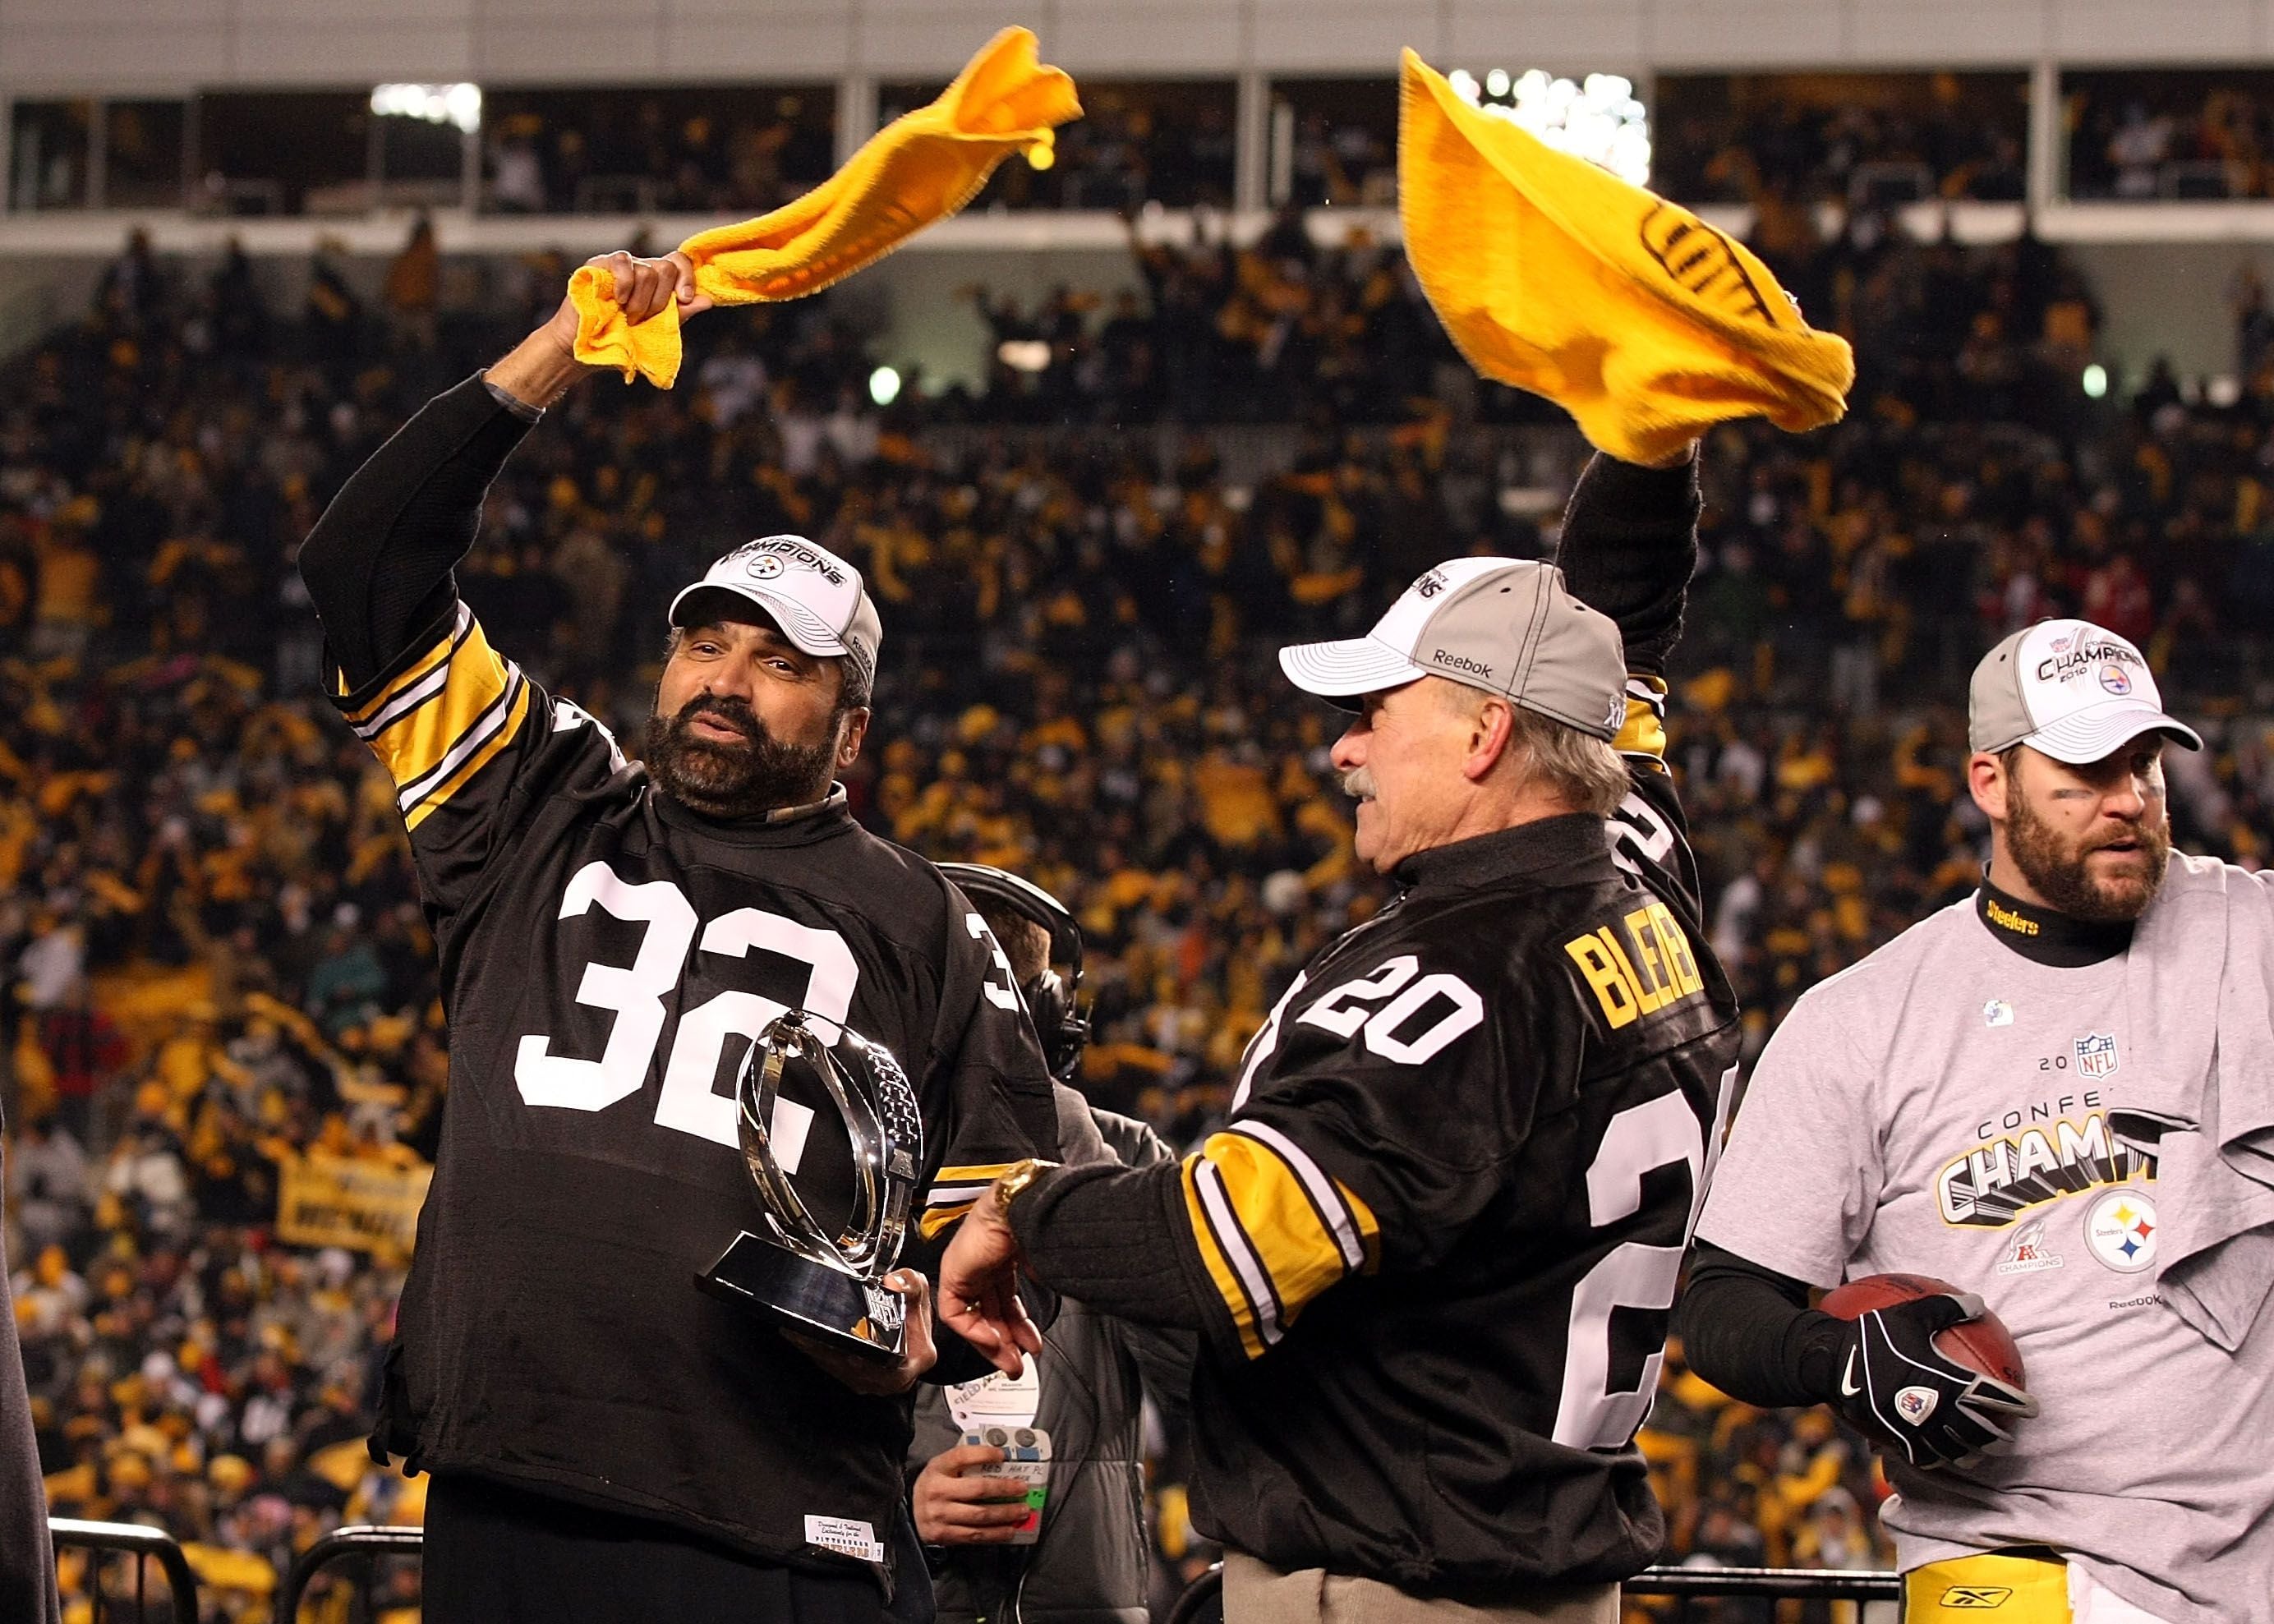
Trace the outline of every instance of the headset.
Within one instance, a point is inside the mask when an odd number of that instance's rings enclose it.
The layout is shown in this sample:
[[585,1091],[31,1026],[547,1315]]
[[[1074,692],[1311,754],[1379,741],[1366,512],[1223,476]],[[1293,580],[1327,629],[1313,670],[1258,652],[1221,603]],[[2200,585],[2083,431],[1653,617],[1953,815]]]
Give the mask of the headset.
[[[985,897],[1048,931],[1050,939],[1050,963],[1020,989],[1052,1076],[1061,1082],[1070,1080],[1079,1065],[1089,1037],[1090,1025],[1080,1011],[1079,998],[1083,973],[1083,933],[1069,910],[1047,891],[1001,868],[975,863],[946,862],[937,866],[970,897]],[[1062,963],[1069,967],[1063,980],[1053,966]]]

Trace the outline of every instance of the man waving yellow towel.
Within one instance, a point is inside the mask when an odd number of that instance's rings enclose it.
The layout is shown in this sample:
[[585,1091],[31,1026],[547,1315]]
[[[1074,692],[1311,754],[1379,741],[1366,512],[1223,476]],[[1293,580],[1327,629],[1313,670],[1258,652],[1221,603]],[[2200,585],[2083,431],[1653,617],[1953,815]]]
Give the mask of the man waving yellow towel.
[[[846,166],[813,192],[760,218],[703,231],[683,242],[679,251],[693,261],[697,292],[717,305],[780,301],[815,292],[871,263],[921,229],[959,210],[975,196],[1003,158],[1021,151],[1038,167],[1048,167],[1054,127],[1081,115],[1073,80],[1061,70],[1039,64],[1035,35],[1023,27],[1005,28],[978,53],[937,102],[904,116],[868,140]],[[636,327],[625,320],[608,271],[588,266],[574,274],[569,288],[581,318],[575,355],[587,365],[614,365],[663,388],[673,385],[681,359],[679,304],[673,301]]]
[[1398,181],[1405,249],[1424,291],[1464,355],[1485,376],[1544,395],[1567,409],[1595,447],[1628,462],[1663,462],[1714,423],[1758,415],[1796,432],[1838,420],[1855,372],[1846,341],[1811,328],[1758,257],[1692,214],[1577,157],[1556,151],[1509,121],[1472,106],[1409,49],[1404,53]]

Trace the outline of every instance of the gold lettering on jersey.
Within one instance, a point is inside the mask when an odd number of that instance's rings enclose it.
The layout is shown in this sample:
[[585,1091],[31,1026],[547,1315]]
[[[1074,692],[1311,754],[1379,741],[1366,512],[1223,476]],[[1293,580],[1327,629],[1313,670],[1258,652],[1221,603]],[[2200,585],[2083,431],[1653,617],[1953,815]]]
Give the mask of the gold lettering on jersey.
[[1566,943],[1565,949],[1596,996],[1609,1026],[1615,1029],[1704,991],[1704,982],[1692,949],[1682,927],[1662,903],[1653,901],[1623,918],[1616,930],[1608,924]]
[[2033,936],[2040,934],[2039,923],[2014,911],[2006,908],[1992,898],[1986,899],[1986,912],[1992,922],[2013,933]]
[[2064,1117],[2044,1128],[2031,1126],[1987,1143],[1946,1163],[1935,1179],[1941,1219],[1951,1226],[2004,1228],[2013,1225],[2030,1208],[2092,1187],[2122,1183],[2138,1174],[2155,1179],[2157,1161],[2117,1139],[2109,1131],[2105,1114],[2095,1110],[2078,1121]]
[[1597,997],[1610,1027],[1615,1030],[1633,1022],[1641,1012],[1638,993],[1630,984],[1601,938],[1592,933],[1573,938],[1565,944],[1565,950],[1577,966]]

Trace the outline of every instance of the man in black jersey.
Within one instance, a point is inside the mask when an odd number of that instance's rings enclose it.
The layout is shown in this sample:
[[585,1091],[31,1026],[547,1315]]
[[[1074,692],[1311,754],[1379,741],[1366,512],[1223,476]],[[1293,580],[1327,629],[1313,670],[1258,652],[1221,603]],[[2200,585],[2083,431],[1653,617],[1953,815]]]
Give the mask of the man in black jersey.
[[[437,946],[451,1035],[450,1107],[385,1378],[377,1451],[432,1473],[424,1602],[430,1624],[528,1620],[848,1620],[929,1616],[929,1591],[900,1503],[912,1384],[934,1357],[918,1273],[899,1272],[917,1333],[899,1368],[876,1372],[805,1350],[693,1283],[738,1230],[759,1228],[755,1192],[737,1147],[732,1082],[757,1033],[796,1007],[885,1043],[917,1083],[925,1127],[922,1264],[989,1178],[1058,1142],[1050,1079],[1002,954],[966,899],[930,863],[860,829],[832,778],[861,748],[881,628],[856,569],[800,537],[770,537],[736,547],[673,604],[670,652],[637,766],[591,715],[546,693],[493,647],[456,594],[451,568],[473,540],[486,486],[543,410],[589,370],[573,359],[574,307],[562,310],[495,366],[432,401],[346,483],[302,549],[301,568],[326,629],[336,704],[395,780]],[[772,1124],[776,1146],[825,1223],[852,1200],[849,1147],[835,1112],[786,1098]],[[684,317],[705,308],[683,258],[601,259],[634,322],[677,300]],[[938,1378],[985,1368],[961,1349]]]
[[1020,1167],[994,1184],[952,1244],[941,1271],[940,1318],[1011,1368],[1039,1342],[1010,1293],[1016,1266],[1100,1312],[1202,1333],[1193,1395],[1194,1524],[1226,1545],[1225,1612],[1233,1621],[1473,1617],[1610,1624],[1621,1580],[1653,1560],[1664,1527],[1633,1438],[1651,1403],[1683,1252],[1719,1140],[1738,1035],[1731,989],[1704,944],[1695,876],[1662,751],[1663,673],[1695,553],[1696,484],[1688,459],[1653,470],[1598,459],[1573,497],[1557,569],[1506,559],[1455,559],[1422,575],[1364,639],[1285,650],[1281,662],[1296,684],[1359,710],[1333,756],[1359,802],[1357,853],[1400,882],[1400,896],[1312,961],[1250,1043],[1227,1126],[1180,1164],[1152,1169]]

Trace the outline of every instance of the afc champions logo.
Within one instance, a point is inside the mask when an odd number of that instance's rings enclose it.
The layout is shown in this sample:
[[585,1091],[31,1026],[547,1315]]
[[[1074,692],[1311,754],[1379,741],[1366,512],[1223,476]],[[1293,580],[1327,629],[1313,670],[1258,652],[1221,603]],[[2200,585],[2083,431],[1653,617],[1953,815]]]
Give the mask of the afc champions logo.
[[2084,1240],[2095,1260],[2114,1272],[2128,1274],[2140,1274],[2154,1267],[2158,1253],[2157,1216],[2153,1200],[2136,1188],[2126,1186],[2103,1192],[2087,1209],[2083,1227]]
[[2127,695],[2132,691],[2133,682],[2121,665],[2112,663],[2103,665],[2098,673],[2098,680],[2101,687],[2112,695]]

